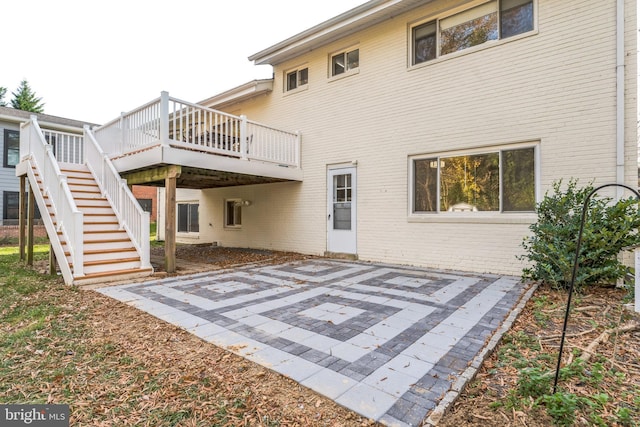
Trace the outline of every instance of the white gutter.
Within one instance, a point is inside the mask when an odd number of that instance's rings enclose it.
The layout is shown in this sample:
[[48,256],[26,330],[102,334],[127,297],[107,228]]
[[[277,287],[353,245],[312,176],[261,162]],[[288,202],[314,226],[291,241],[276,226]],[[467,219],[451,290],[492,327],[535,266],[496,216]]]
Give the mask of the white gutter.
[[[45,120],[42,121],[38,120],[38,124],[43,128],[50,130],[55,130],[64,132],[77,133],[82,133],[82,128],[74,126],[68,125],[58,124],[53,122],[49,122]],[[27,116],[26,118],[10,115],[0,114],[0,121],[3,121],[15,123],[19,125],[27,122],[30,120]]]
[[[624,184],[625,182],[624,168],[625,164],[625,58],[624,49],[625,27],[625,0],[617,0],[616,31],[616,134],[616,182]],[[622,198],[623,189],[619,187],[617,191],[617,198]]]

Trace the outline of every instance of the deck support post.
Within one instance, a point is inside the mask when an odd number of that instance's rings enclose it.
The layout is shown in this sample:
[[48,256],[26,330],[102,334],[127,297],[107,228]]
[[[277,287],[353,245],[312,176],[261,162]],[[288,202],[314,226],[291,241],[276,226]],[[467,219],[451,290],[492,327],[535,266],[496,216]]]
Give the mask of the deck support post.
[[49,245],[49,274],[51,275],[55,275],[57,274],[56,261],[53,245],[51,242]]
[[26,257],[25,251],[26,241],[26,208],[27,204],[26,191],[26,175],[19,176],[19,232],[18,236],[19,256],[20,260],[24,261]]
[[28,186],[29,190],[28,194],[27,213],[27,249],[26,264],[29,266],[33,266],[34,254],[34,228],[35,206],[35,199],[33,189],[31,186]]
[[175,273],[176,269],[176,191],[177,179],[180,175],[181,170],[179,166],[171,166],[165,180],[165,191],[166,195],[165,206],[165,271],[168,273]]

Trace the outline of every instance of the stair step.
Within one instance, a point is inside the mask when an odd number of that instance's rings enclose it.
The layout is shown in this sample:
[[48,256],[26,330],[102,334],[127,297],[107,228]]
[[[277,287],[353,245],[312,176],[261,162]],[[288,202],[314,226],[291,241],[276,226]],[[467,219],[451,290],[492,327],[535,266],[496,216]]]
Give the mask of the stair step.
[[[99,249],[89,250],[85,250],[84,253],[85,256],[92,255],[100,255],[115,254],[119,254],[125,252],[136,252],[136,248],[132,246],[131,247],[121,248]],[[71,255],[69,251],[65,251],[64,253],[67,258]]]
[[147,276],[153,273],[153,268],[138,268],[136,269],[127,269],[96,273],[85,274],[85,276],[76,279],[74,283],[81,286],[101,282],[99,283],[104,283],[133,278]]
[[130,239],[126,238],[120,238],[116,239],[114,238],[112,239],[102,240],[92,239],[94,240],[86,239],[84,241],[84,245],[91,244],[97,244],[116,243],[122,243],[126,242],[130,243]]
[[84,267],[103,265],[116,264],[128,263],[133,262],[139,262],[141,257],[135,256],[136,257],[120,258],[100,260],[86,261],[84,263]]
[[139,258],[132,259],[134,260],[120,261],[115,260],[113,261],[96,263],[94,262],[85,262],[83,266],[84,274],[104,273],[119,270],[139,269],[141,267],[141,263]]

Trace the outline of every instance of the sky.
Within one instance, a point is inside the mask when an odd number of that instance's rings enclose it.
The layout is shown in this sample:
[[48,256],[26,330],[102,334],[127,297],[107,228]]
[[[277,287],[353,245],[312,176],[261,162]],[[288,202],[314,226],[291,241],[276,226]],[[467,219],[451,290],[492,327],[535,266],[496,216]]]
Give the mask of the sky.
[[231,1],[215,0],[118,0],[100,1],[74,0],[32,0],[28,2],[13,0],[2,3],[2,22],[3,44],[0,59],[0,86],[8,89],[3,101],[9,103],[21,81],[26,79],[34,92],[44,103],[44,113],[99,124],[105,123],[158,97],[161,91],[168,91],[171,96],[190,102],[197,102],[255,79],[272,77],[272,66],[255,66],[247,57],[366,2],[366,0],[235,0]]

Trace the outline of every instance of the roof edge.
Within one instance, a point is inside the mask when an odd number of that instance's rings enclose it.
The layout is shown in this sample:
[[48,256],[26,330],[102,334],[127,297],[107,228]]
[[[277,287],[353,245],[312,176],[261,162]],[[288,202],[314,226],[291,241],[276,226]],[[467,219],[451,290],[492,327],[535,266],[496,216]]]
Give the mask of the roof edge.
[[273,91],[274,78],[271,79],[259,79],[251,81],[231,89],[198,102],[198,104],[214,109],[218,109],[257,97],[259,96]]
[[373,13],[402,1],[403,0],[372,0],[308,29],[283,41],[263,50],[248,57],[249,61],[254,61],[256,65],[263,65],[265,64],[274,65],[271,61],[274,56],[278,53],[301,44],[308,43],[321,36],[325,35],[353,22],[363,18]]

